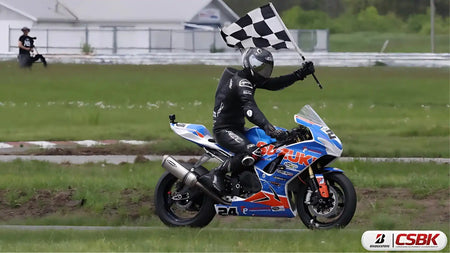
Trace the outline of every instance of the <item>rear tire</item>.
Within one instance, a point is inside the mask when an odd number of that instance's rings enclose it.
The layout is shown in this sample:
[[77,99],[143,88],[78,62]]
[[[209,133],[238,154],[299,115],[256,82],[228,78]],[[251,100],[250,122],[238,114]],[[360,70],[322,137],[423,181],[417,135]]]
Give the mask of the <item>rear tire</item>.
[[343,228],[350,222],[355,212],[357,199],[355,190],[350,180],[343,173],[330,173],[324,175],[330,194],[330,201],[327,206],[311,205],[307,204],[311,194],[309,186],[302,184],[300,186],[299,193],[297,196],[297,207],[300,218],[306,226],[312,229],[320,229]]
[[[203,227],[209,224],[215,215],[214,203],[212,199],[202,192],[197,188],[188,188],[177,178],[166,171],[161,177],[156,187],[155,194],[155,206],[156,212],[162,222],[169,226],[180,226]],[[174,200],[174,195],[177,193],[182,193],[183,199],[181,200]]]

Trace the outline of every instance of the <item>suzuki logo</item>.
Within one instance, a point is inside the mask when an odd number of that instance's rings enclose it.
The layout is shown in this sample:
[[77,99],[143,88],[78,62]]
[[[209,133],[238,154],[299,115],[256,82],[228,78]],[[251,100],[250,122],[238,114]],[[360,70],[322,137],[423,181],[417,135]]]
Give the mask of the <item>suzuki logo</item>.
[[[318,158],[311,155],[306,155],[305,153],[285,148],[282,149],[279,149],[280,154],[284,156],[283,160],[288,160],[289,162],[296,163],[301,165],[308,166],[316,160]],[[276,154],[277,150],[274,145],[270,145],[261,149],[261,153],[264,155],[271,155]],[[259,148],[267,143],[262,142],[258,142],[257,145]]]

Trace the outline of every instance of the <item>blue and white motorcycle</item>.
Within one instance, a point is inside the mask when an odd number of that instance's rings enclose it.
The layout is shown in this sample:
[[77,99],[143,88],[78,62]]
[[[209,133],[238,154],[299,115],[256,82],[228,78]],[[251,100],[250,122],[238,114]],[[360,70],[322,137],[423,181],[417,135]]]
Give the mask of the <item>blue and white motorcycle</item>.
[[311,229],[342,228],[350,222],[356,209],[356,192],[351,182],[340,169],[327,166],[341,155],[343,148],[340,140],[309,105],[305,105],[294,117],[297,127],[289,131],[289,137],[280,143],[265,134],[263,130],[255,126],[246,132],[246,137],[261,149],[262,157],[254,165],[253,169],[226,176],[226,191],[221,194],[217,193],[211,185],[210,170],[204,167],[205,163],[213,158],[221,163],[233,154],[216,144],[210,132],[202,125],[175,122],[175,115],[170,116],[170,127],[177,134],[203,148],[205,153],[195,164],[181,163],[168,154],[164,156],[162,166],[167,170],[160,178],[155,191],[155,205],[156,211],[162,222],[169,226],[181,226],[202,227],[208,225],[216,214],[221,215],[277,217],[294,217],[298,215],[304,224]]

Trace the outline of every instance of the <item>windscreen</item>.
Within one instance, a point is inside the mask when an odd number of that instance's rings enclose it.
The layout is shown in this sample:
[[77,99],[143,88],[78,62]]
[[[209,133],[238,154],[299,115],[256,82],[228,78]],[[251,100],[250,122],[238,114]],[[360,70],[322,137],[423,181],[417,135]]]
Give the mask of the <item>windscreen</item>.
[[295,114],[300,117],[308,120],[318,125],[327,127],[327,126],[323,120],[320,117],[312,108],[310,105],[305,105],[300,111],[298,114]]

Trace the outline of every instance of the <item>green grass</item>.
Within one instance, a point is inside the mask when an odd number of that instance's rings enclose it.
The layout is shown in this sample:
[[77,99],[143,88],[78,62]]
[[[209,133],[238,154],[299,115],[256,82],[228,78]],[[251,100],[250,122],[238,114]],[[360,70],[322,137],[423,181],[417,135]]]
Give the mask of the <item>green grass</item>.
[[71,189],[75,190],[74,200],[87,199],[85,206],[89,209],[100,212],[104,209],[105,205],[115,205],[120,197],[120,193],[125,189],[135,189],[152,194],[157,181],[163,170],[160,166],[160,162],[154,162],[150,164],[126,164],[118,166],[99,164],[90,164],[82,166],[72,165],[60,165],[44,162],[31,162],[19,160],[9,163],[1,163],[0,168],[1,173],[0,188],[10,190],[5,196],[11,200],[9,204],[19,204],[29,199],[37,190],[42,189],[57,191]]
[[[67,230],[28,231],[9,229],[0,229],[0,251],[203,251],[207,252],[228,251],[261,251],[274,252],[331,251],[348,252],[363,251],[360,241],[363,232],[367,230],[384,229],[414,229],[441,230],[449,235],[450,229],[439,214],[445,213],[448,208],[449,186],[449,170],[446,164],[440,165],[432,163],[375,163],[358,161],[352,162],[337,162],[333,165],[344,170],[356,187],[358,198],[357,210],[353,219],[346,229],[326,231],[292,231],[276,232],[228,230],[226,229],[279,228],[292,229],[305,228],[299,219],[236,217],[215,217],[212,223],[203,229],[170,229],[164,226],[155,215],[152,202],[154,187],[163,170],[158,162],[135,164],[109,165],[100,164],[69,165],[61,165],[44,162],[15,160],[7,163],[0,163],[0,192],[8,201],[0,203],[0,208],[12,207],[11,211],[20,210],[20,205],[26,205],[28,200],[45,191],[52,192],[66,191],[71,188],[74,192],[72,198],[76,200],[85,199],[86,203],[81,207],[69,210],[62,207],[57,211],[41,216],[31,216],[8,220],[1,216],[1,224],[60,225],[119,226],[123,225],[142,226],[151,226],[155,229],[144,228],[136,230],[81,231]],[[138,208],[133,207],[134,203],[142,203]]]
[[[38,194],[42,194],[43,190],[53,192],[73,190],[72,200],[80,200],[85,199],[85,203],[80,209],[68,216],[64,214],[69,211],[52,213],[40,219],[24,219],[8,221],[9,224],[67,224],[90,225],[118,225],[122,224],[147,225],[159,224],[158,219],[153,217],[153,192],[157,181],[163,171],[159,162],[154,162],[139,164],[108,165],[98,164],[74,165],[59,165],[45,162],[16,160],[8,163],[0,163],[0,190],[4,191],[3,198],[7,201],[3,204],[11,208],[18,208]],[[400,191],[407,198],[414,198],[418,200],[431,196],[439,196],[441,191],[448,191],[450,179],[448,165],[444,164],[424,163],[376,163],[356,161],[354,162],[336,162],[335,166],[343,169],[348,177],[352,180],[356,188],[360,190],[359,194],[365,194],[366,189],[376,189],[387,194],[384,198],[395,197],[396,192]],[[366,226],[379,209],[368,208],[363,210],[366,216],[365,221]],[[410,222],[408,216],[403,221],[400,215],[397,224],[407,226]],[[406,198],[403,203],[406,209],[415,205]],[[290,221],[282,226],[297,227],[301,223],[291,225]],[[127,207],[134,204],[142,203],[132,210]],[[219,223],[212,226],[230,226],[229,224],[223,224]],[[398,204],[387,202],[386,206],[394,206]],[[444,192],[442,199],[448,198]],[[242,222],[231,226],[246,224]],[[391,215],[398,214],[382,211]],[[276,224],[269,223],[269,227]],[[249,224],[253,223],[251,218]]]
[[[22,231],[0,230],[0,251],[101,251],[180,252],[281,252],[300,252],[311,251],[332,252],[337,251],[346,252],[363,251],[360,241],[361,236],[364,231],[316,231],[294,232],[269,232],[227,231],[188,229],[167,229],[128,231],[115,230],[111,231],[56,231],[32,232]],[[17,238],[28,238],[20,242]],[[337,236],[341,239],[336,240]]]
[[[110,194],[119,193],[122,189],[137,188],[152,193],[159,177],[164,171],[159,162],[155,162],[114,165],[108,164],[62,165],[38,161],[16,160],[12,162],[0,162],[0,189],[6,189],[14,191],[22,191],[30,194],[37,189],[45,189],[56,190],[75,189],[81,197],[92,197],[91,203],[105,203],[112,200],[104,196]],[[356,187],[367,188],[403,188],[409,190],[418,196],[425,196],[447,188],[450,181],[450,175],[448,164],[424,163],[380,163],[357,161],[351,162],[336,162],[332,165],[345,171],[346,175],[350,178]],[[214,163],[207,166],[214,167]]]
[[[179,122],[203,124],[211,130],[215,89],[223,67],[211,66],[141,66],[119,65],[67,65],[57,64],[45,69],[38,65],[31,71],[20,70],[14,62],[2,62],[0,66],[2,81],[0,88],[0,116],[3,120],[0,126],[0,141],[110,139],[138,139],[159,141],[153,148],[154,152],[173,152],[183,150],[192,150],[192,144],[182,140],[171,131],[168,125],[168,115],[175,113]],[[360,68],[333,68],[317,67],[317,75],[326,88],[319,90],[311,78],[278,92],[258,91],[256,97],[258,105],[273,124],[289,128],[295,127],[292,118],[304,104],[311,104],[344,143],[344,156],[389,156],[449,157],[449,69],[398,68],[386,67]],[[276,69],[274,75],[289,73],[293,68],[281,67]]]
[[[389,33],[357,32],[359,33],[341,34],[342,33],[334,34],[330,34],[329,39],[329,52],[380,52],[381,49],[386,40],[389,40],[389,44],[384,52],[389,53],[414,53],[419,52],[427,53],[431,52],[431,47],[430,36],[421,34]],[[449,34],[437,34],[435,37],[435,53],[450,53],[450,39]]]

